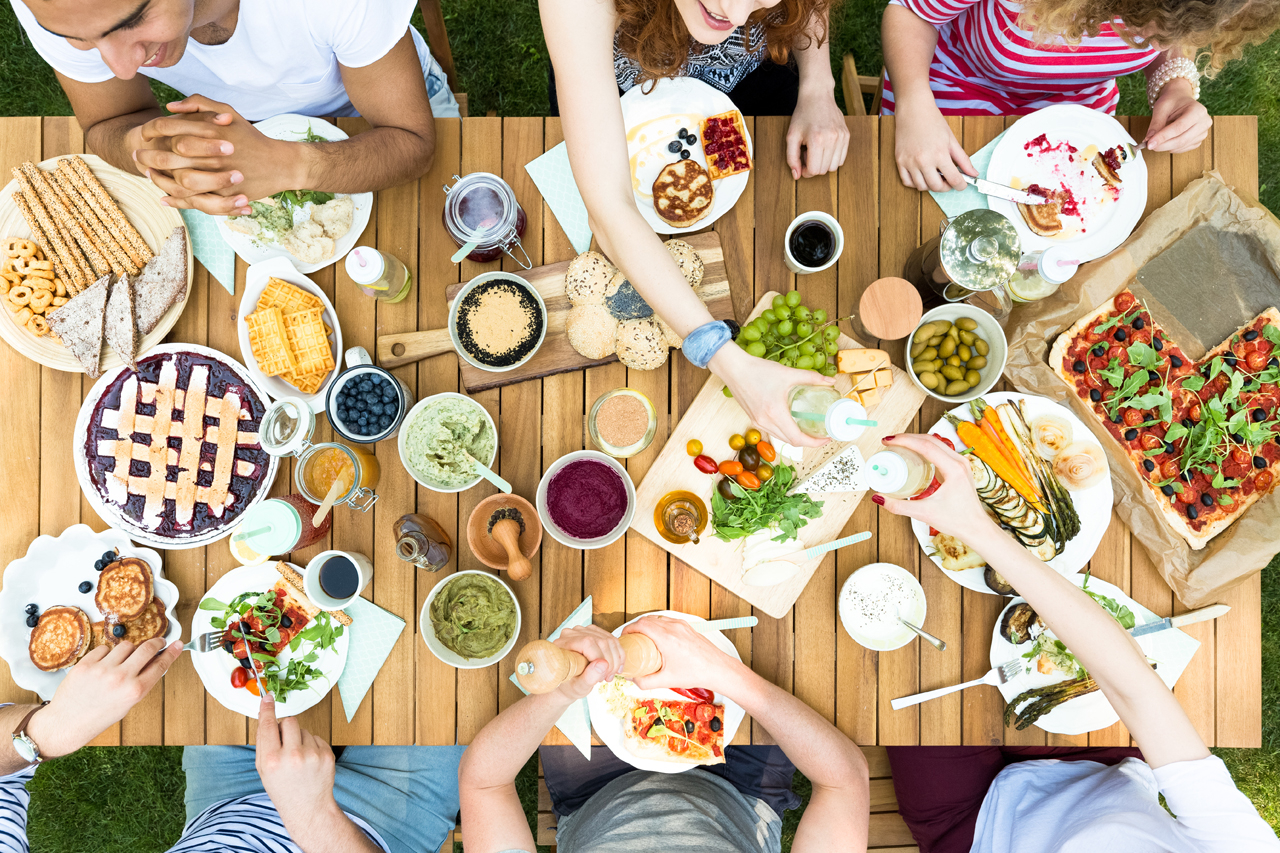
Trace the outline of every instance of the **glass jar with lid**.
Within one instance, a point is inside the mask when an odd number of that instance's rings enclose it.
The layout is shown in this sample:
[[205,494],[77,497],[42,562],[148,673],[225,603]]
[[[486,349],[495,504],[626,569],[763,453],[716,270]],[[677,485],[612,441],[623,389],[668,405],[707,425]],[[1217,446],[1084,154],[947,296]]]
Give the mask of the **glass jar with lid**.
[[[472,244],[472,251],[466,255],[467,259],[482,263],[496,260],[505,252],[525,269],[532,269],[532,264],[521,243],[528,220],[512,189],[501,177],[487,172],[473,172],[464,177],[454,175],[455,185],[443,187],[447,197],[442,213],[442,221],[451,238],[460,248]],[[524,257],[523,261],[512,252],[514,246]]]
[[368,511],[378,499],[374,491],[380,476],[380,465],[372,450],[364,445],[342,442],[311,443],[316,421],[315,415],[303,401],[297,398],[285,397],[272,404],[264,415],[259,437],[261,445],[269,454],[279,457],[296,456],[294,468],[295,487],[301,495],[314,504],[322,504],[334,482],[340,479],[345,484],[333,505],[345,504],[363,512]]
[[402,301],[409,291],[412,281],[412,276],[405,264],[393,255],[367,246],[359,246],[349,251],[344,263],[347,274],[367,296],[392,304]]
[[791,391],[788,398],[791,415],[801,431],[808,435],[819,438],[828,438],[838,441],[853,441],[865,430],[867,412],[863,406],[855,401],[843,396],[832,387],[819,385],[797,385]]

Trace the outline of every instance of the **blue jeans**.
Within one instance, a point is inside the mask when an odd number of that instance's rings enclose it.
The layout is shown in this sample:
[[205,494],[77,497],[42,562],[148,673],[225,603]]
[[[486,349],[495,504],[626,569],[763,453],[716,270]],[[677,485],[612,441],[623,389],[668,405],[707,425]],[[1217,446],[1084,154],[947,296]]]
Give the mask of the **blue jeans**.
[[[392,853],[432,853],[440,848],[448,832],[454,828],[459,807],[457,770],[464,746],[348,746],[343,752],[336,766],[334,796],[342,810],[360,817],[376,830],[387,843]],[[191,746],[184,748],[183,765],[186,776],[185,804],[188,822],[215,803],[265,792],[255,766],[255,749],[248,746]]]

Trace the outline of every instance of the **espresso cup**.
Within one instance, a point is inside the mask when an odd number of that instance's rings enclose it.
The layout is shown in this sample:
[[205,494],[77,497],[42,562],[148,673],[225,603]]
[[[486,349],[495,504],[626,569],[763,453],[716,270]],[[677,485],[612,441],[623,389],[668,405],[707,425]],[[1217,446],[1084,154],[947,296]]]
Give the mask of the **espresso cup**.
[[[304,575],[304,593],[316,607],[328,611],[338,610],[345,607],[361,594],[373,577],[373,567],[369,558],[357,553],[338,550],[331,550],[320,553],[307,564]],[[354,565],[357,576],[356,591],[351,595],[342,599],[335,598],[324,591],[320,582],[320,575],[324,566],[333,558],[346,558]]]
[[[809,211],[799,215],[791,222],[784,235],[784,263],[791,272],[798,274],[808,274],[823,271],[833,266],[842,254],[844,243],[843,232],[837,220],[827,213],[820,211]],[[803,226],[810,223],[817,223],[829,230],[833,245],[826,261],[816,266],[808,266],[793,254],[791,245],[793,234]]]

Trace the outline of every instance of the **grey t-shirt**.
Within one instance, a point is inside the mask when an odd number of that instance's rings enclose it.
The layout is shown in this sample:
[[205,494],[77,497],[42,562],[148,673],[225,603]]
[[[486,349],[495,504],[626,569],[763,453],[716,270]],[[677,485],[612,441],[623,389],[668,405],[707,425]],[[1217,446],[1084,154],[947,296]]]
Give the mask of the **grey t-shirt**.
[[778,853],[781,848],[781,819],[764,800],[745,797],[723,778],[693,769],[680,775],[635,771],[615,779],[590,798],[575,814],[558,820],[557,843],[560,853],[702,853],[709,850],[740,853]]

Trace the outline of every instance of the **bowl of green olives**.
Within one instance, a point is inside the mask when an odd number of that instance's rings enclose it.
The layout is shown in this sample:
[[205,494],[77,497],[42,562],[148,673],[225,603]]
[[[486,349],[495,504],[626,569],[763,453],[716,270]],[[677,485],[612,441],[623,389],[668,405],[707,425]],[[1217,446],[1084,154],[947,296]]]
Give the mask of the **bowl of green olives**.
[[932,309],[924,315],[920,324],[906,340],[906,361],[912,382],[931,397],[949,403],[964,403],[990,391],[1000,379],[1007,356],[1007,343],[1003,330],[991,315],[979,308],[963,303],[954,303]]

